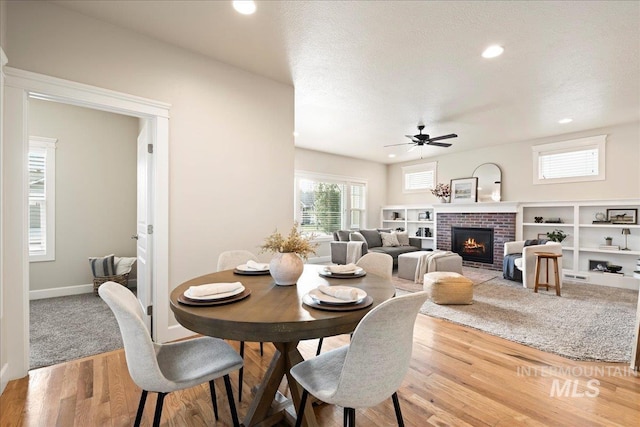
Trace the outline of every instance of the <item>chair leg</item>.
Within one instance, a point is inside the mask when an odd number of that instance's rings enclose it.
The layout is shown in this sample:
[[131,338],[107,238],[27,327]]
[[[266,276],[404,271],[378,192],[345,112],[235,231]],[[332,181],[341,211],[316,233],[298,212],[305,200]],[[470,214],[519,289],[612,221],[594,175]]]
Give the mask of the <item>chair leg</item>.
[[142,391],[136,416],[134,424],[134,427],[139,427],[140,425],[145,405],[148,392],[147,390],[142,390]]
[[[242,366],[239,370],[239,383],[238,388],[239,392],[239,402],[243,401],[242,400],[242,395],[243,377],[243,373],[244,369]],[[240,355],[243,360],[244,360],[244,353],[245,345],[244,341],[240,341]]]
[[345,407],[344,409],[343,407],[343,427],[348,427],[349,423],[349,409]]
[[210,380],[212,381],[209,381],[209,385],[212,402],[215,418],[217,420],[219,420],[217,401],[214,383],[214,380]]
[[398,397],[397,392],[392,393],[392,398],[398,424],[399,427],[404,427],[403,417],[401,411],[400,405]]
[[164,399],[167,393],[165,393],[159,392],[158,394],[153,424],[153,427],[158,427],[160,426],[160,422]]
[[316,353],[316,356],[320,355],[323,343],[323,339],[322,336],[319,340]]
[[307,390],[303,389],[303,393],[302,393],[300,406],[297,411],[297,414],[295,427],[300,427],[302,423],[304,412],[305,407],[308,394]]
[[355,413],[355,409],[353,408],[349,408],[350,412],[350,420],[349,427],[355,427],[356,424],[355,419],[356,414]]
[[263,356],[264,354],[263,346],[263,342],[260,342],[260,355]]
[[232,389],[229,375],[227,373],[224,377],[225,386],[229,402],[230,410],[234,427],[238,427],[240,426],[239,422],[236,408],[233,396],[233,392]]

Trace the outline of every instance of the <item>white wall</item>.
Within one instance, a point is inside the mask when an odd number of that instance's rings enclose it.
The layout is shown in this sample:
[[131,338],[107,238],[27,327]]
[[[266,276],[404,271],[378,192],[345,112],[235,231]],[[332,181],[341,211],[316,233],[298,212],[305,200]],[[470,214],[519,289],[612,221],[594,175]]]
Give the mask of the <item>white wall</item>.
[[[170,103],[169,226],[169,289],[188,279],[213,271],[220,252],[229,248],[254,250],[274,228],[288,229],[293,223],[293,191],[294,149],[292,132],[294,128],[294,87],[267,79],[81,15],[47,2],[9,2],[7,10],[7,54],[10,66]],[[16,279],[4,294],[18,294],[23,284]],[[8,246],[20,249],[19,238],[14,236]],[[17,135],[5,136],[7,140],[21,140]],[[0,347],[10,346],[3,335]],[[18,218],[13,225],[23,227]]]
[[56,192],[55,217],[56,249],[54,261],[30,263],[30,291],[87,284],[93,283],[87,258],[91,256],[101,256],[113,253],[117,256],[136,256],[136,243],[129,237],[136,233],[136,148],[139,122],[137,118],[42,100],[29,99],[29,125],[30,135],[57,138],[56,159]]
[[[639,198],[640,194],[640,123],[636,122],[610,127],[534,140],[514,143],[425,159],[421,162],[438,161],[438,182],[450,183],[450,179],[470,177],[477,166],[487,162],[496,163],[502,169],[502,201],[544,201],[567,200],[618,199]],[[574,139],[587,136],[607,134],[606,153],[606,180],[580,183],[533,185],[532,146],[547,143]],[[434,203],[437,199],[430,193],[402,194],[402,166],[419,163],[415,161],[388,166],[387,194],[389,204]]]
[[[380,208],[385,204],[386,194],[386,166],[378,163],[300,148],[295,148],[295,170],[362,179],[367,182],[367,196],[366,200],[367,206],[366,227],[378,227],[380,219]],[[320,243],[314,257],[320,258],[320,262],[330,260],[330,243],[326,241]]]

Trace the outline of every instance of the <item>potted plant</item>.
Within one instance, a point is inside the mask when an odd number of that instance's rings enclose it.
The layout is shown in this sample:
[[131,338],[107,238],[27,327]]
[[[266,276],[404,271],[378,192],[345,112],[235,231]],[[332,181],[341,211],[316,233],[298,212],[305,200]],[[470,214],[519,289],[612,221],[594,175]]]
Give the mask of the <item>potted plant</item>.
[[302,260],[307,259],[309,255],[314,254],[318,245],[310,242],[314,238],[314,234],[304,235],[299,231],[297,222],[292,228],[288,236],[284,236],[276,230],[266,238],[264,243],[261,247],[261,253],[266,251],[276,253],[270,262],[270,273],[273,277],[277,285],[286,286],[295,285],[303,271],[304,265]]
[[612,244],[612,237],[605,237],[605,239],[606,245],[611,246]]
[[555,230],[546,233],[547,237],[552,241],[557,242],[562,242],[567,236],[567,234],[563,231],[559,229],[555,229]]
[[431,188],[431,193],[437,197],[441,203],[446,203],[451,194],[450,186],[451,185],[442,183],[438,183],[432,190]]

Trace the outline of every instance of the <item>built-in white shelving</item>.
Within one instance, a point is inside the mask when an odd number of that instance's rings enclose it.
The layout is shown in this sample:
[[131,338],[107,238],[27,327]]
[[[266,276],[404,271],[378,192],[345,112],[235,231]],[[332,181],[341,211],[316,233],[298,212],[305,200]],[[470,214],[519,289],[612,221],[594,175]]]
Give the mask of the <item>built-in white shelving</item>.
[[[435,213],[432,205],[398,205],[394,206],[386,206],[381,209],[381,228],[387,228],[396,229],[400,228],[406,231],[410,237],[421,239],[423,248],[428,249],[435,249],[435,223]],[[421,233],[417,232],[421,229]]]
[[[547,232],[558,228],[569,235],[563,242],[563,272],[565,279],[625,288],[638,289],[640,281],[634,271],[640,269],[638,262],[640,258],[640,228],[637,215],[640,210],[640,199],[624,200],[577,201],[565,202],[543,202],[521,203],[519,207],[518,223],[519,239],[532,239],[545,237]],[[619,223],[593,222],[602,220],[602,214],[607,221],[607,212],[625,210],[635,213],[635,223]],[[597,272],[590,268],[597,261],[622,266],[622,274]],[[620,250],[602,249],[606,237],[613,237],[613,245],[620,247]],[[625,235],[621,233],[623,228],[628,228],[631,234]],[[622,250],[626,245],[629,250]]]

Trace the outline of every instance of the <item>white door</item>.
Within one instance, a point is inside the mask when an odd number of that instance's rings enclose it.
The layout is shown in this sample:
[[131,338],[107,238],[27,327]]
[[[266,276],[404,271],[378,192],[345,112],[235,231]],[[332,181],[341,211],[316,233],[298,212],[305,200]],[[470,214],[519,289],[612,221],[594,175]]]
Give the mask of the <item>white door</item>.
[[144,318],[145,324],[151,334],[152,296],[152,284],[153,278],[151,273],[152,247],[151,240],[153,236],[152,223],[151,197],[152,193],[151,184],[153,182],[151,173],[153,169],[152,164],[151,141],[149,129],[150,120],[141,118],[142,128],[137,140],[137,228],[136,232],[137,246],[137,297],[143,311],[147,314]]

